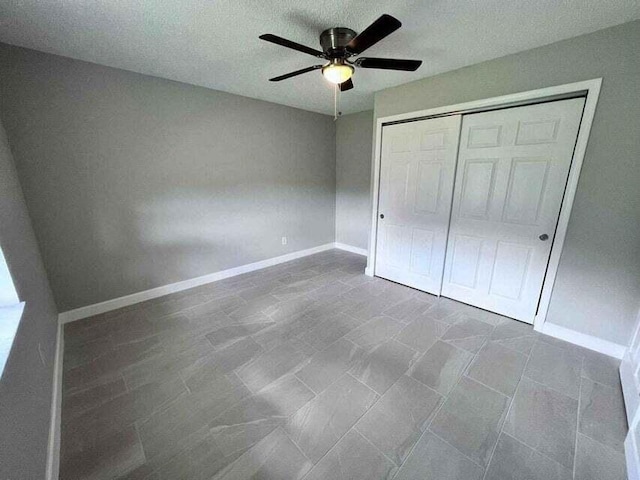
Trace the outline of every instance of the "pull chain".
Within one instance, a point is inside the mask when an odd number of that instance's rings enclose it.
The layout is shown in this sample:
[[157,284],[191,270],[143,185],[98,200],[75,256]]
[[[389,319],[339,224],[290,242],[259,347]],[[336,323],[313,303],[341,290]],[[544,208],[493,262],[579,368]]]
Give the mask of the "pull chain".
[[340,113],[338,109],[339,103],[339,98],[341,95],[341,90],[339,90],[339,84],[335,84],[334,87],[334,121],[336,121],[337,120]]

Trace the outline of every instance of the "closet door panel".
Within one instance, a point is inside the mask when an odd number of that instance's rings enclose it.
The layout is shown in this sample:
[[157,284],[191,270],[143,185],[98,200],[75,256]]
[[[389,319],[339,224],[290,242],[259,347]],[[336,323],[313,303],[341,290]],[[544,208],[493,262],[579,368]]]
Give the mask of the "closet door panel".
[[440,293],[444,264],[461,118],[458,114],[453,116],[392,125],[383,127],[378,226],[375,275],[421,290],[438,295]]
[[488,112],[465,115],[462,124],[448,248],[443,281],[442,294],[448,297],[530,323],[534,319],[549,258],[584,105],[584,99],[573,99]]

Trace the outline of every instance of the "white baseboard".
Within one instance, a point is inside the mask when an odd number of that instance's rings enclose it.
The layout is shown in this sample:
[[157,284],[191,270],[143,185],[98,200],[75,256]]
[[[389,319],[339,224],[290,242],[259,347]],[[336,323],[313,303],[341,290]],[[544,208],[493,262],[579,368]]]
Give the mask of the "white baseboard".
[[346,251],[364,256],[368,256],[368,251],[365,249],[338,242],[336,242],[333,246],[337,249],[345,250]]
[[620,366],[620,376],[628,424],[631,425],[634,416],[640,406],[640,397],[634,376],[633,365],[630,352],[627,351],[622,360]]
[[618,359],[622,359],[627,347],[616,343],[605,340],[589,335],[578,332],[558,325],[545,322],[540,331],[542,333],[568,342]]
[[636,436],[629,432],[624,442],[624,447],[627,470],[627,480],[640,480],[640,446],[636,442]]
[[47,459],[46,476],[47,480],[58,480],[60,453],[61,410],[62,398],[62,371],[64,347],[63,325],[59,322],[57,328],[57,333],[56,346],[54,360],[52,394],[50,418],[50,424]]
[[276,265],[339,247],[334,243],[329,243],[320,246],[240,266],[210,274],[144,291],[64,312],[59,315],[59,321],[63,324],[100,314],[138,303],[224,279]]

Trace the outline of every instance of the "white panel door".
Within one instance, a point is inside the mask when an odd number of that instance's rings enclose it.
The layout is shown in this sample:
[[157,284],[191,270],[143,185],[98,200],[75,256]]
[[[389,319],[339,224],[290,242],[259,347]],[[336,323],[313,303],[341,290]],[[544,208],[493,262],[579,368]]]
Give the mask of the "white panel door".
[[439,295],[441,287],[456,162],[461,115],[383,126],[376,265],[375,270],[376,275],[411,287]]
[[584,99],[572,99],[541,104],[466,115],[462,122],[454,198],[442,291],[442,295],[532,324],[537,309],[583,109]]

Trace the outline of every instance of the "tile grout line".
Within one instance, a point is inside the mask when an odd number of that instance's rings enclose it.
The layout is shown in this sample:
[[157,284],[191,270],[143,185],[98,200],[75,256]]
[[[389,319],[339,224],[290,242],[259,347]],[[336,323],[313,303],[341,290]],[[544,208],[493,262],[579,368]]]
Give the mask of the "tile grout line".
[[[356,426],[358,422],[357,422],[351,427],[350,431],[353,430],[359,435],[372,447],[392,464],[396,470],[399,470],[400,466],[385,453],[369,440],[366,435],[359,431]],[[370,408],[365,414],[371,410]]]
[[193,394],[193,393],[186,383],[185,379],[184,381],[183,373],[182,371],[178,371],[178,376],[182,382],[182,383],[186,390],[189,395]]
[[[427,429],[423,430],[417,430],[421,433],[417,440],[411,448],[404,459],[403,459],[399,465],[395,461],[391,459],[381,450],[369,440],[365,434],[359,431],[356,427],[360,420],[369,412],[382,400],[383,396],[405,376],[423,385],[441,397],[443,400],[438,407],[438,412],[445,399],[440,393],[430,387],[423,384],[409,375],[408,374],[411,370],[411,364],[404,373],[400,375],[392,385],[381,395],[379,397],[363,414],[352,426],[350,430],[353,429],[359,434],[381,454],[390,461],[396,467],[395,477],[411,454],[416,445]],[[431,417],[435,417],[436,413],[434,412]],[[421,352],[415,352],[419,354]],[[374,391],[374,393],[378,393]]]
[[[398,471],[394,477],[394,479],[413,453],[418,444],[427,432],[435,436],[473,463],[477,465],[477,463],[469,458],[455,447],[447,442],[431,430],[431,426],[448,400],[451,393],[458,385],[464,375],[464,373],[459,376],[456,382],[451,388],[448,393],[444,395],[434,389],[434,391],[442,397],[442,401],[438,407],[433,413],[429,422],[418,439],[411,448],[403,461],[399,467]],[[478,353],[472,355],[468,363],[465,367],[465,370],[475,359]],[[424,385],[426,385],[416,379],[413,379]],[[427,384],[426,387],[431,388]],[[481,468],[485,468],[479,465]]]
[[142,450],[143,455],[144,459],[144,463],[148,462],[147,454],[146,452],[139,432],[138,423],[136,420],[133,424],[133,427],[138,441]]
[[486,471],[488,467],[484,466],[476,460],[473,459],[466,454],[462,452],[448,441],[433,431],[430,428],[425,431],[429,433],[453,449],[465,458],[481,468]]
[[380,395],[374,390],[356,378],[348,372],[346,374],[351,376],[357,381],[361,383],[375,393],[378,398],[376,400],[354,423],[348,431],[354,430],[365,439],[368,443],[372,445],[376,451],[377,451],[390,461],[396,467],[398,472],[403,462],[399,465],[391,459],[375,445],[362,433],[356,428],[357,425],[364,416],[368,413],[380,402],[383,397],[394,385],[398,383],[403,376],[405,376],[410,369],[410,366],[403,374],[399,376],[393,384],[386,390],[384,394]]
[[118,373],[125,387],[125,393],[131,392],[132,391],[129,387],[125,378],[122,372],[120,370]]
[[[614,386],[594,380],[586,375],[583,375],[584,369],[584,365],[587,360],[587,356],[586,353],[583,357],[583,368],[581,372],[580,387],[582,389],[583,380],[586,380],[607,389],[616,391],[617,394],[622,395],[622,389],[621,385]],[[578,430],[579,434],[586,437],[615,454],[624,456],[624,448],[622,453],[613,447],[605,444],[589,435]],[[627,425],[627,433],[629,430],[628,421],[625,414],[625,425]],[[619,382],[619,360],[616,369]],[[624,406],[624,397],[622,401]],[[580,391],[580,398],[581,396],[581,389]],[[578,427],[579,429],[579,422]]]
[[588,435],[578,431],[579,435],[583,436],[596,443],[601,447],[607,450],[611,453],[616,455],[624,457],[625,455],[624,453],[617,450],[613,447],[612,446],[603,444],[601,441],[595,439]]
[[[303,455],[313,466],[305,476],[318,464],[323,457],[330,452],[335,446],[349,431],[355,427],[355,425],[360,419],[363,416],[378,402],[381,397],[380,395],[379,395],[372,389],[351,375],[347,372],[345,372],[340,378],[342,378],[342,376],[347,375],[351,376],[355,380],[363,385],[369,390],[370,390],[378,397],[374,403],[373,403],[369,409],[365,410],[361,416],[356,421],[348,431],[339,439],[334,444],[325,455],[319,459],[317,463],[315,463],[306,455],[302,449],[286,430],[282,424],[281,426],[276,428],[282,428],[282,429],[285,434],[298,449]],[[297,379],[307,387],[313,394],[314,392],[314,397],[310,399],[295,412],[290,415],[287,417],[285,417],[287,420],[296,414],[299,410],[303,408],[311,402],[318,398],[319,394],[315,393],[315,391],[305,383],[294,373],[290,373],[286,375],[291,375],[291,376],[296,378]],[[235,405],[227,409],[219,414],[217,418],[225,413],[231,408],[233,408]],[[245,386],[246,388],[246,385],[236,372],[233,372],[240,380]],[[255,393],[250,396],[256,396],[259,392]],[[333,381],[331,385],[333,385],[334,382]],[[266,388],[266,385],[265,387],[262,388]],[[276,382],[271,382],[274,383]]]
[[[501,430],[500,435],[503,434],[512,438],[516,441],[528,447],[535,452],[540,455],[544,457],[548,460],[566,469],[567,467],[563,465],[556,460],[550,457],[546,454],[540,451],[534,446],[518,438],[511,434],[504,432],[504,426]],[[521,376],[513,396],[512,399],[514,399],[518,388],[521,382],[522,378],[526,378],[527,380],[545,388],[549,389],[555,393],[563,396],[575,402],[575,399],[556,391],[545,385],[530,378],[525,376],[523,371],[523,374]],[[524,368],[526,369],[526,363]]]
[[[417,353],[417,358],[412,362],[404,373],[398,377],[398,379],[386,390],[388,391],[405,376],[409,377],[433,391],[442,398],[442,401],[436,410],[431,416],[430,423],[435,417],[446,400],[446,397],[439,392],[429,386],[424,384],[411,376],[410,373],[413,367],[424,354],[419,351],[414,350],[412,347],[406,346]],[[421,433],[417,440],[409,450],[406,456],[399,465],[394,461],[390,459],[387,455],[369,441],[369,439],[363,434],[356,430],[362,436],[378,451],[386,458],[390,460],[397,468],[393,478],[397,475],[404,464],[409,457],[428,428],[427,426]],[[363,415],[363,416],[375,407],[376,404],[382,399],[383,395],[380,395],[376,401]],[[360,418],[353,426],[354,430]],[[389,339],[397,341],[394,336]],[[398,341],[399,344],[406,345],[402,343]]]
[[436,337],[436,341],[423,351],[421,350],[416,350],[414,346],[409,345],[397,338],[410,326],[423,319],[419,318],[408,323],[404,323],[398,320],[396,320],[403,324],[403,328],[391,338],[404,345],[411,349],[415,350],[420,354],[419,357],[421,357],[439,340],[444,342],[441,337],[446,334],[446,332],[453,326],[430,318],[427,318],[433,322],[437,323],[446,327],[442,333]]
[[[526,370],[523,374],[524,377],[533,382],[546,388],[551,390],[556,393],[575,401],[579,399],[566,394],[565,392],[562,392],[553,387],[544,384],[526,375]],[[541,343],[545,345],[550,345],[540,338],[538,338],[535,345],[532,348],[532,354],[536,346]],[[583,360],[584,362],[584,356],[581,355],[580,364],[580,370],[582,370]],[[582,375],[581,371],[578,376],[581,384]],[[555,346],[554,344],[550,346]]]
[[565,470],[570,470],[570,469],[545,453],[541,452],[534,446],[522,440],[517,438],[512,434],[502,431],[501,434],[507,436],[511,438],[517,442],[529,448],[539,455],[543,457],[548,461],[553,463]]
[[[412,446],[409,450],[405,458],[398,467],[397,471],[392,478],[395,478],[399,473],[407,461],[412,455],[415,449],[418,444],[422,439],[427,432],[431,433],[426,427],[421,433],[416,442]],[[443,400],[441,404],[437,409],[433,416],[434,419],[440,409],[441,405],[447,400],[443,396]]]
[[365,387],[373,392],[378,398],[372,403],[370,407],[365,410],[354,422],[352,426],[341,436],[336,441],[327,452],[318,459],[314,466],[301,480],[304,480],[327,455],[333,450],[334,450],[337,445],[351,430],[355,429],[355,425],[363,418],[365,414],[371,410],[375,404],[377,404],[381,397],[372,389],[347,372],[343,376],[347,375],[351,377],[356,381],[360,383]]
[[364,386],[378,397],[376,400],[371,406],[375,405],[382,396],[383,395],[378,394],[375,390],[367,385],[352,374],[348,371],[343,375],[347,375],[351,377],[356,381]]
[[514,395],[508,395],[503,392],[499,391],[492,387],[470,376],[469,376],[466,371],[462,376],[482,386],[503,397],[510,399],[510,401],[514,398],[515,394],[514,392]]
[[[512,435],[504,432],[504,426],[500,433],[508,436],[512,438],[518,442],[528,447],[535,452],[540,455],[544,457],[548,460],[560,466],[560,467],[568,470],[568,467],[558,462],[557,460],[550,457],[545,453],[538,450],[538,448]],[[525,378],[529,381],[544,388],[546,388],[559,395],[566,397],[572,401],[576,401],[577,400],[562,393],[556,390],[528,377],[523,374],[520,379],[518,386],[518,388],[523,378]],[[515,392],[513,397],[515,400]],[[537,341],[542,341],[538,339]],[[599,441],[600,445],[602,445]],[[577,434],[576,439],[577,441]],[[526,364],[525,367],[526,370]],[[517,394],[517,388],[516,391]]]
[[[467,370],[475,360],[481,349],[474,353],[451,344],[441,338],[447,332],[444,332],[436,338],[435,342],[424,351],[416,350],[400,341],[394,338],[393,339],[413,350],[417,352],[418,356],[404,375],[412,371],[414,366],[423,358],[424,358],[434,345],[439,341],[446,344],[459,351],[471,355],[471,357],[465,366],[460,376],[447,394],[445,395],[428,385],[415,378],[410,374],[407,375],[422,384],[435,391],[446,399],[448,398],[449,394],[459,383],[461,377],[465,375]],[[451,324],[447,330],[448,331],[453,324]]]
[[[289,433],[286,429],[286,424],[290,418],[294,416],[296,413],[310,402],[314,400],[312,398],[295,412],[290,415],[285,419],[284,424],[278,426],[273,430],[281,429],[284,434],[293,444],[307,461],[311,464],[311,468],[309,470],[302,478],[306,477],[315,467],[316,464],[312,461]],[[244,452],[243,452],[241,456],[245,453],[249,451],[254,446],[252,446]],[[235,463],[236,460],[231,463]]]
[[536,342],[535,336],[531,335],[521,335],[521,336],[505,338],[501,339],[492,339],[494,340],[488,339],[493,342],[494,342],[502,347],[511,351],[522,355],[526,357],[530,357],[531,351],[533,350],[533,346],[529,349],[528,353],[516,349],[502,343],[501,342],[505,340],[520,339],[520,338],[533,337],[534,343]]
[[[475,360],[480,352],[475,352],[477,353],[471,355],[471,357],[463,369],[461,373],[457,379],[454,385],[451,387],[446,395],[443,395],[444,399],[438,410],[431,420],[427,428],[430,430],[434,420],[440,412],[446,402],[449,398],[452,392],[457,388],[465,374],[466,371],[469,367]],[[452,347],[457,348],[462,351],[466,353],[471,353],[461,349],[452,345]]]
[[[437,415],[444,405],[449,398],[452,392],[457,388],[465,374],[467,370],[475,361],[479,354],[480,350],[479,351],[471,355],[471,357],[465,366],[462,370],[462,372],[459,376],[455,383],[450,389],[448,393],[444,396],[445,400],[440,407],[437,412],[432,419],[427,428],[430,429],[432,424],[435,419]],[[466,353],[472,353],[465,350],[459,348],[453,345],[450,345],[457,349]]]
[[[294,377],[299,381],[306,387],[314,394],[314,398],[318,397],[322,392],[317,392],[302,379],[297,375],[301,370],[299,370],[290,374]],[[336,382],[333,382],[325,388],[325,390],[330,386],[334,384]],[[314,399],[312,399],[308,401],[312,401]]]
[[608,389],[618,390],[622,390],[616,386],[614,386],[595,380],[592,379],[585,375],[581,375],[581,380],[584,379],[596,384],[604,387]]
[[[379,453],[396,467],[396,472],[394,476],[398,473],[404,461],[399,465],[391,459],[381,450],[375,445],[363,434],[359,431],[356,427],[360,420],[378,404],[384,395],[384,394],[381,395],[370,387],[355,377],[348,371],[342,375],[348,375],[374,393],[378,397],[375,402],[360,415],[353,424],[331,447],[314,465],[314,467],[320,463],[324,457],[326,457],[347,434],[353,430],[357,433]],[[385,392],[388,392],[395,384],[399,382],[402,377],[405,376],[410,369],[410,366]],[[302,479],[307,477],[311,471]],[[349,340],[346,340],[356,345],[357,345]]]
[[504,432],[504,427],[507,421],[514,403],[523,378],[524,378],[526,370],[532,356],[528,356],[517,384],[504,417],[504,420],[501,425],[498,434],[497,438],[492,450],[484,472],[483,480],[486,480],[498,444],[501,436]]
[[[572,397],[563,392],[561,392],[556,389],[538,381],[528,376],[523,373],[522,377],[526,378],[526,379],[555,393],[562,396],[567,398],[573,401],[577,401],[580,399]],[[581,378],[580,381],[581,383]]]

